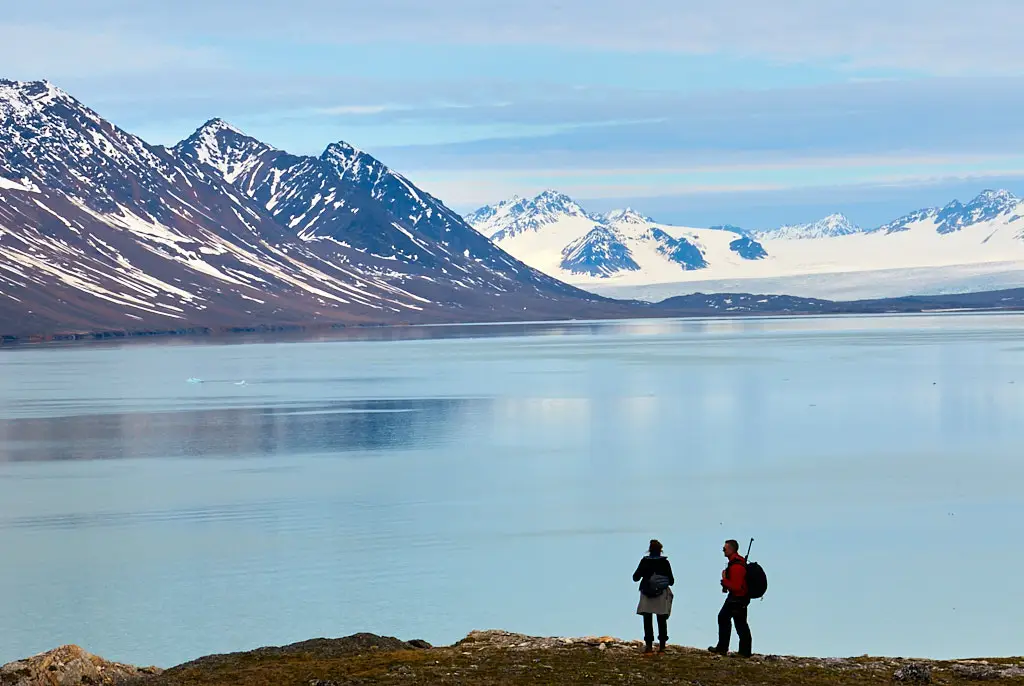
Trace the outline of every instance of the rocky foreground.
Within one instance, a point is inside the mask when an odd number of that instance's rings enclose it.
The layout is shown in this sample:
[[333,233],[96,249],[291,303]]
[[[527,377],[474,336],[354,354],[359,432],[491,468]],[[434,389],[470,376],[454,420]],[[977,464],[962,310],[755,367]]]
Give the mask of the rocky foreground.
[[700,650],[670,645],[664,654],[642,655],[642,643],[606,637],[566,638],[540,638],[500,631],[473,632],[451,647],[434,647],[423,641],[407,641],[365,633],[338,639],[316,639],[282,647],[261,648],[250,652],[208,656],[167,670],[112,663],[72,645],[0,667],[0,686],[77,686],[81,685],[158,686],[228,685],[333,686],[345,684],[687,684],[694,686],[876,684],[966,684],[989,680],[1003,684],[1024,684],[1024,658],[935,661],[862,656],[846,658],[807,658],[759,654],[749,659],[713,655]]

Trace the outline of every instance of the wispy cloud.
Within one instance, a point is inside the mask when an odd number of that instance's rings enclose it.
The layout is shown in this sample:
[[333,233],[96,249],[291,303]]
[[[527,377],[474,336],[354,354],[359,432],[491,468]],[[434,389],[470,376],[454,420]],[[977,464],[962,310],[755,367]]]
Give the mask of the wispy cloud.
[[[422,167],[427,159],[432,169],[489,168],[515,169],[558,168],[658,167],[716,163],[769,163],[808,157],[833,158],[839,166],[858,157],[885,155],[1004,155],[1024,148],[1024,130],[1018,113],[1024,109],[1024,79],[934,79],[900,83],[876,82],[758,92],[739,92],[686,96],[670,93],[648,93],[596,101],[568,96],[545,103],[525,101],[504,109],[504,116],[534,123],[548,115],[558,122],[575,114],[608,121],[626,119],[632,114],[657,112],[661,119],[640,124],[615,124],[568,128],[562,132],[525,141],[517,139],[491,139],[448,145],[399,147],[377,150],[400,165]],[[462,123],[489,118],[487,107],[429,116],[457,116]]]
[[118,26],[96,25],[85,31],[64,27],[34,23],[8,23],[0,20],[0,64],[8,77],[61,79],[79,77],[115,76],[136,73],[147,73],[201,67],[208,68],[225,62],[225,55],[215,48],[166,42],[152,35],[122,30]]
[[645,198],[700,196],[729,193],[805,190],[843,185],[850,187],[903,187],[949,183],[953,181],[1016,178],[1024,176],[1024,155],[976,156],[903,156],[894,154],[882,156],[799,158],[783,162],[698,165],[674,168],[527,169],[515,171],[499,168],[483,168],[470,171],[441,172],[428,170],[409,170],[426,189],[458,207],[468,209],[509,197],[514,194],[531,195],[547,188],[556,188],[574,197],[594,199],[628,198],[637,201]]
[[1024,49],[1017,28],[1024,23],[1024,6],[1017,0],[958,0],[937,5],[933,0],[775,0],[733,0],[727,3],[657,0],[629,3],[618,0],[488,0],[377,0],[374,4],[352,0],[266,0],[248,4],[242,12],[234,0],[180,0],[174,3],[140,3],[133,0],[40,0],[34,4],[4,8],[14,19],[43,16],[61,17],[68,25],[86,26],[97,18],[116,16],[138,27],[159,26],[166,35],[199,35],[220,39],[269,37],[304,42],[362,44],[398,41],[424,44],[541,45],[624,51],[746,55],[777,60],[834,60],[854,68],[881,67],[912,69],[935,74],[1017,74],[1024,68]]
[[399,106],[383,105],[333,105],[335,106],[316,108],[312,110],[312,114],[323,115],[349,115],[360,116],[381,114],[386,112],[407,109]]
[[117,123],[155,142],[172,143],[212,116],[225,117],[273,145],[299,153],[317,153],[330,141],[349,139],[460,207],[552,185],[592,198],[719,195],[782,192],[844,184],[850,187],[921,184],[937,179],[1015,176],[1022,166],[1013,151],[1024,149],[1024,41],[1020,40],[1024,3],[1015,0],[834,0],[733,0],[727,3],[668,0],[487,0],[258,0],[241,9],[235,0],[177,0],[174,4],[128,0],[40,0],[6,6],[0,24],[0,77],[52,79]]

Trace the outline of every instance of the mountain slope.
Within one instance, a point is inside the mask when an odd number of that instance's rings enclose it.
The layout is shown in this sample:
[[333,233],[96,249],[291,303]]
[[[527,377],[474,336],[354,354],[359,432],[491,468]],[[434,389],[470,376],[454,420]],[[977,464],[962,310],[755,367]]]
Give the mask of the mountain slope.
[[368,156],[342,144],[331,146],[320,159],[288,156],[214,119],[174,151],[151,145],[113,125],[49,82],[0,82],[0,334],[19,334],[106,329],[129,330],[357,322],[445,321],[530,315],[551,317],[603,307],[599,300],[526,267],[490,244],[447,208]]
[[[337,246],[354,249],[362,254],[402,264],[407,273],[424,276],[435,275],[448,278],[466,288],[529,292],[545,297],[557,296],[586,297],[582,293],[518,262],[471,228],[464,220],[445,205],[369,155],[345,143],[331,143],[320,157],[296,156],[264,146],[257,141],[214,120],[172,149],[179,158],[210,167],[254,201],[314,251],[331,255]],[[235,175],[224,170],[239,169]]]
[[45,331],[68,327],[75,329],[241,324],[262,319],[292,323],[316,319],[320,310],[339,310],[355,321],[424,311],[425,301],[380,279],[361,280],[342,260],[330,264],[291,242],[290,235],[224,181],[197,175],[162,148],[152,146],[108,123],[67,94],[49,84],[1,82],[0,109],[2,113],[0,175],[36,190],[0,189],[0,289],[5,305],[4,330]]

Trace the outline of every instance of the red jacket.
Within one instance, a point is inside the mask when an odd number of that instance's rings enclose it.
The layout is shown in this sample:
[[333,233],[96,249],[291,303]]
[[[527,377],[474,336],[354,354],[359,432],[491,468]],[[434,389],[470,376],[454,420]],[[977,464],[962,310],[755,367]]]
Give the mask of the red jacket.
[[726,569],[723,571],[721,584],[725,590],[729,591],[731,597],[747,597],[748,591],[746,580],[746,574],[745,559],[737,553],[729,557],[729,562]]

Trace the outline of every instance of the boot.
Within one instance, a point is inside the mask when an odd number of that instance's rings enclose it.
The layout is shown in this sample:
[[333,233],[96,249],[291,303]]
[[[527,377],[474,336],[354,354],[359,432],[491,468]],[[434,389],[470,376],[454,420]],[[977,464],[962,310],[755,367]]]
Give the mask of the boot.
[[645,647],[644,654],[652,654],[653,652],[653,646],[652,648],[653,642],[651,641],[646,641],[645,643]]
[[663,654],[666,650],[666,641],[662,640],[663,641],[659,641],[659,652]]

